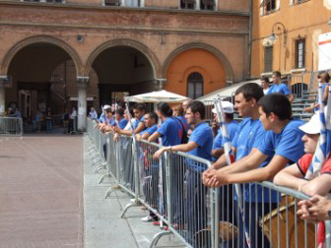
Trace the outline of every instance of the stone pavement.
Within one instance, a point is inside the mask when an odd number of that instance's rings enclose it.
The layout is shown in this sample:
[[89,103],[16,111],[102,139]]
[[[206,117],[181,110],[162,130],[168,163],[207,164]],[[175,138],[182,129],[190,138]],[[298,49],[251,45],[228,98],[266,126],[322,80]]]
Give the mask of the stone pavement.
[[[105,171],[101,171],[97,174],[93,173],[94,167],[84,151],[83,142],[87,138],[78,135],[46,134],[36,134],[26,135],[22,138],[8,138],[0,137],[0,248],[89,248],[149,247],[154,235],[159,232],[160,228],[148,223],[141,222],[141,218],[147,215],[147,211],[143,211],[140,207],[130,208],[123,219],[119,218],[120,213],[129,201],[128,195],[118,191],[112,194],[110,199],[104,199],[104,194],[113,183],[106,179],[104,184],[96,183]],[[165,247],[183,247],[183,245],[174,235],[162,237],[158,245]]]
[[[139,248],[145,248],[149,247],[154,235],[161,231],[160,227],[153,226],[152,223],[146,223],[141,221],[142,217],[146,216],[148,212],[143,210],[139,207],[130,208],[122,219],[119,216],[125,206],[129,203],[130,197],[126,194],[120,191],[116,191],[111,194],[110,198],[104,199],[104,195],[110,186],[114,185],[113,180],[107,179],[101,184],[98,184],[98,181],[105,172],[104,170],[99,172],[98,174],[94,173],[95,166],[89,157],[87,152],[88,146],[87,137],[84,137],[84,155],[85,185],[84,189],[85,225],[85,247],[88,248]],[[161,238],[157,247],[186,247],[175,236],[169,235]]]
[[83,175],[83,144],[81,136],[42,135],[29,135],[22,138],[8,138],[0,137],[0,248],[57,248],[66,247],[79,248],[83,247],[83,207],[82,203]]

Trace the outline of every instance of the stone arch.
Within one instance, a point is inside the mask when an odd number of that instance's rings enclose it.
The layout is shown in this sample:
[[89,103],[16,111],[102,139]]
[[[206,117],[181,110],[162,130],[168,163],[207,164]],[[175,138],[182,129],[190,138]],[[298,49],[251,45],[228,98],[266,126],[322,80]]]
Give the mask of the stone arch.
[[165,78],[168,70],[169,66],[175,57],[181,53],[187,50],[195,48],[198,48],[206,50],[210,52],[216,56],[224,66],[224,67],[226,74],[226,80],[230,81],[234,81],[234,72],[230,63],[226,56],[220,51],[216,48],[210,45],[202,43],[190,43],[179,47],[176,49],[168,56],[163,65],[162,73],[162,77]]
[[118,39],[114,40],[108,41],[102,44],[93,51],[86,62],[85,71],[84,70],[85,75],[88,75],[93,63],[98,56],[99,55],[104,51],[109,48],[115,47],[118,46],[125,46],[133,48],[137,50],[143,54],[147,58],[151,65],[153,69],[154,74],[154,78],[160,78],[162,74],[161,67],[159,61],[154,53],[148,47],[141,43],[133,40],[127,39]]
[[63,49],[66,53],[67,52],[75,64],[77,75],[81,75],[83,72],[83,68],[81,60],[79,56],[75,50],[69,45],[65,42],[59,39],[49,36],[33,36],[35,37],[30,37],[23,40],[22,40],[14,45],[6,54],[3,60],[2,64],[0,68],[0,74],[6,75],[8,72],[8,70],[10,63],[16,54],[23,48],[33,44],[40,43],[45,43],[52,44]]

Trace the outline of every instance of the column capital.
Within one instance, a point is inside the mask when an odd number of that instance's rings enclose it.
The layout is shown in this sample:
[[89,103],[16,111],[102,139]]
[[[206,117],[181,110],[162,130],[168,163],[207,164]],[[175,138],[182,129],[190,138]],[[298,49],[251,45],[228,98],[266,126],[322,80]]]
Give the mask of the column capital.
[[86,89],[89,85],[89,77],[87,76],[77,76],[77,80],[76,78],[77,84],[79,89]]
[[155,80],[156,88],[160,90],[164,89],[164,87],[167,81],[167,79],[163,78],[158,78],[156,79]]

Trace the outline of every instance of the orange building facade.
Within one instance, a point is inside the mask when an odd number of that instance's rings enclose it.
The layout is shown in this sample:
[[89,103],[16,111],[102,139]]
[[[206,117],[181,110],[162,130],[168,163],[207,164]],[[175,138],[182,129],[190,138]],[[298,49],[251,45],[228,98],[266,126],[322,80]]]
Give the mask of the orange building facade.
[[[284,75],[294,77],[305,72],[317,71],[319,68],[319,35],[331,32],[331,0],[254,0],[253,5],[252,47],[251,76],[257,78],[264,75],[270,76],[272,71],[278,70]],[[307,84],[310,82],[308,77],[302,81]],[[292,81],[292,84],[297,82]]]
[[0,116],[13,102],[17,105],[25,117],[32,116],[37,109],[44,105],[58,113],[63,112],[63,106],[77,106],[79,115],[79,127],[83,129],[85,125],[83,120],[88,107],[93,106],[98,108],[103,104],[110,103],[126,94],[135,94],[164,88],[177,93],[195,98],[212,91],[243,80],[249,77],[249,36],[250,6],[248,1],[178,0],[94,0],[90,1],[78,0],[49,0],[45,1],[0,1]]

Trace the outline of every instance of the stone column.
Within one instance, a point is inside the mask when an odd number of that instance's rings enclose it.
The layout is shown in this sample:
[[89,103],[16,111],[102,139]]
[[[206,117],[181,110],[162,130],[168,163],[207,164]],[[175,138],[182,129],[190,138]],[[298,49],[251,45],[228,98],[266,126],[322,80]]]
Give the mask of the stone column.
[[200,10],[200,0],[196,0],[195,10],[196,8],[196,10]]
[[5,86],[7,78],[8,77],[0,77],[0,116],[4,116],[5,110]]
[[87,104],[87,95],[86,91],[89,84],[89,77],[79,77],[78,75],[77,79],[78,91],[78,120],[77,129],[80,131],[85,131],[86,129],[86,120],[87,116],[86,112]]

